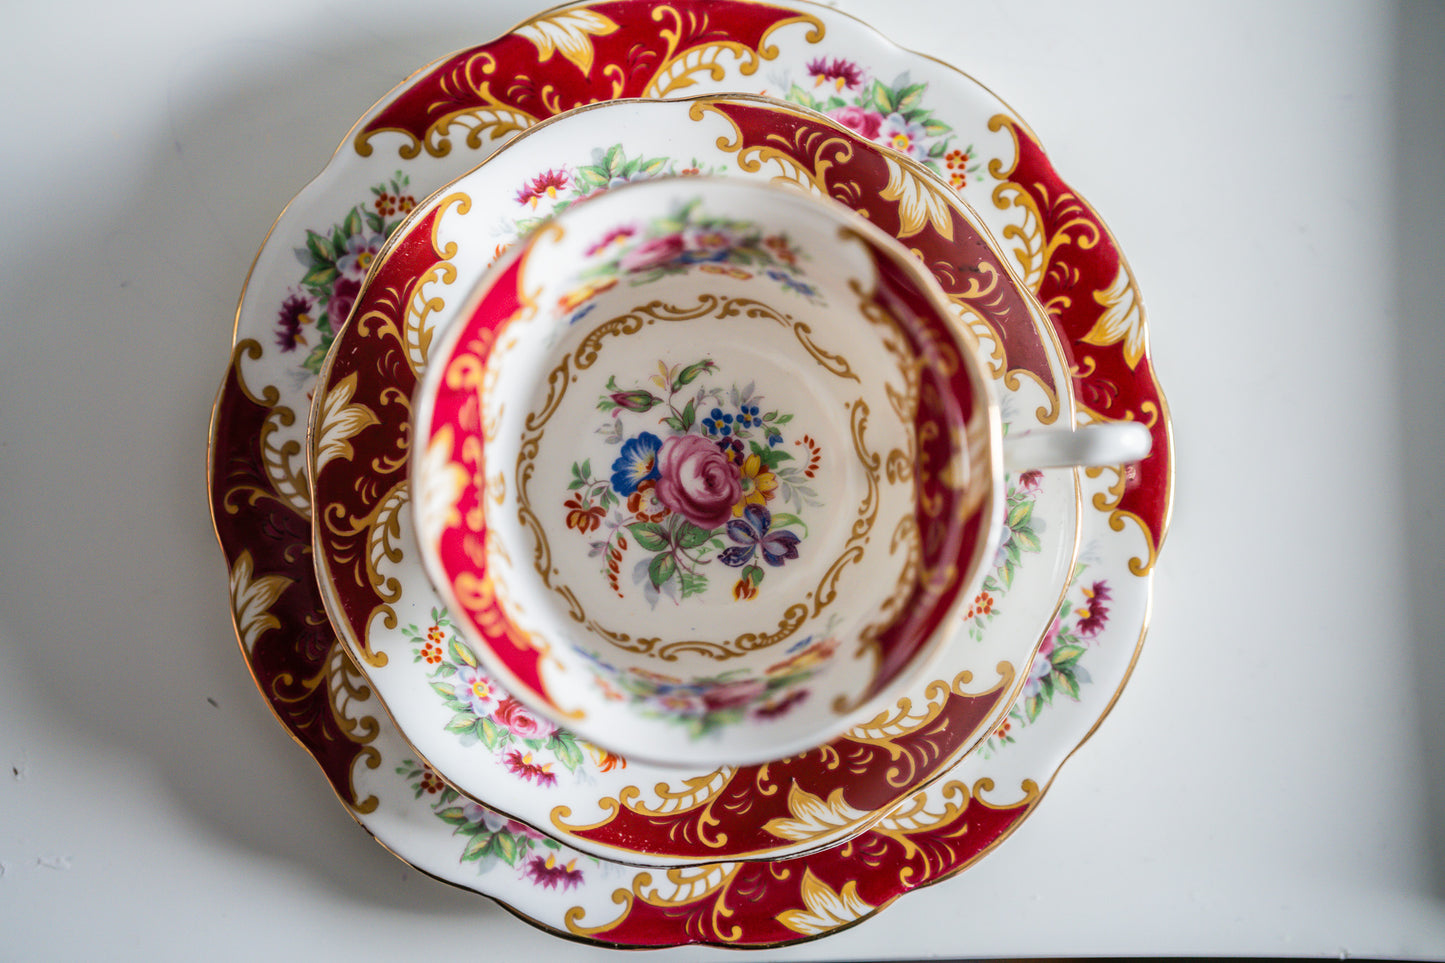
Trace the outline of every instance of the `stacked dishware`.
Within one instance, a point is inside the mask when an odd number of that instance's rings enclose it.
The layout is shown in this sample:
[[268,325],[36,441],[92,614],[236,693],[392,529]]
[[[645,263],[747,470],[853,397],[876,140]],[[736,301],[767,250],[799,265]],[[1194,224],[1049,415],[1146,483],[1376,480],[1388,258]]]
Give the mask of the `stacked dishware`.
[[388,849],[427,873],[498,900],[535,925],[598,944],[771,946],[825,934],[869,916],[908,890],[954,875],[993,849],[1037,806],[1058,768],[1109,711],[1143,642],[1152,574],[1173,494],[1167,408],[1149,363],[1139,289],[1104,222],[1054,171],[1032,132],[985,88],[949,67],[895,47],[860,22],[810,3],[623,0],[561,7],[417,72],[362,117],[325,171],[285,209],[257,257],[238,311],[233,354],[213,413],[209,482],[241,652],[278,719],[318,762],[349,812]]

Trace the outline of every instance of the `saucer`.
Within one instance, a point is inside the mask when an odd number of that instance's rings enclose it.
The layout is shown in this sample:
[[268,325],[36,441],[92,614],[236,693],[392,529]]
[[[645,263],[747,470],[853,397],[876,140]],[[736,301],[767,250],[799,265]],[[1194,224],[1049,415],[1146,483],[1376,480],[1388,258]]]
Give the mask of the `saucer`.
[[[1049,471],[1015,482],[1008,497],[1008,545],[936,665],[947,672],[928,676],[877,718],[828,745],[762,765],[683,771],[621,760],[591,748],[528,711],[484,673],[454,627],[461,614],[442,604],[422,565],[409,510],[410,402],[432,337],[455,320],[473,285],[497,252],[551,210],[564,208],[596,184],[680,167],[737,177],[770,177],[748,162],[766,149],[811,191],[849,198],[875,225],[903,237],[930,264],[979,266],[969,273],[939,272],[961,316],[1017,345],[1046,344],[1047,319],[1029,297],[1007,290],[1001,257],[970,211],[937,186],[939,224],[909,233],[909,203],[883,190],[892,171],[912,168],[844,128],[791,105],[754,98],[610,102],[544,123],[423,203],[385,248],[316,385],[312,433],[316,569],[331,620],[416,754],[464,795],[594,855],[654,865],[796,855],[855,834],[964,755],[998,724],[1022,685],[1022,670],[1052,619],[1073,562],[1079,506],[1071,471]],[[1032,380],[999,374],[1008,420],[1016,431],[1038,427],[1050,401]],[[555,198],[522,199],[516,185],[533,183],[541,169],[562,185]],[[784,657],[804,663],[813,653],[796,644]],[[949,511],[944,491],[931,496],[939,513]],[[781,134],[799,148],[774,148]],[[624,145],[610,140],[616,130],[628,131]]]
[[[237,315],[235,346],[213,413],[208,478],[214,523],[229,570],[237,641],[259,688],[289,733],[316,759],[350,813],[391,850],[431,875],[496,899],[533,924],[580,940],[614,946],[716,945],[765,946],[813,938],[861,920],[909,890],[953,876],[993,849],[1034,809],[1061,765],[1103,719],[1126,680],[1143,639],[1152,570],[1167,522],[1173,492],[1167,411],[1146,351],[1144,311],[1127,265],[1099,216],[1054,172],[1032,132],[973,80],[929,58],[898,49],[861,23],[825,7],[794,3],[785,7],[714,0],[674,4],[623,3],[549,11],[488,46],[440,62],[409,80],[362,120],[363,152],[350,140],[282,215],[258,257]],[[688,57],[701,66],[720,61],[719,89],[778,89],[760,71],[788,72],[851,91],[850,71],[891,80],[907,72],[937,106],[937,121],[985,144],[959,153],[963,197],[974,200],[996,236],[1006,238],[1026,281],[1050,307],[1058,336],[1074,365],[1073,388],[1092,414],[1141,420],[1155,433],[1154,454],[1127,474],[1104,471],[1084,479],[1089,502],[1077,576],[1068,594],[1068,629],[1082,646],[1055,645],[1029,673],[1021,715],[928,791],[849,843],[784,863],[726,863],[658,875],[587,859],[461,801],[410,757],[326,621],[310,566],[310,527],[297,414],[315,377],[308,356],[330,339],[318,291],[339,274],[334,243],[373,210],[391,213],[473,166],[481,151],[531,122],[523,110],[492,106],[492,84],[463,86],[438,103],[431,94],[457,66],[473,63],[482,81],[498,68],[536,80],[522,94],[594,83],[596,98],[645,91],[654,78],[685,74]],[[586,30],[618,34],[600,59]],[[293,271],[296,249],[309,252],[306,271]],[[619,59],[617,43],[639,53],[637,61]],[[399,141],[381,144],[385,127],[396,128]],[[608,63],[636,63],[631,74]]]

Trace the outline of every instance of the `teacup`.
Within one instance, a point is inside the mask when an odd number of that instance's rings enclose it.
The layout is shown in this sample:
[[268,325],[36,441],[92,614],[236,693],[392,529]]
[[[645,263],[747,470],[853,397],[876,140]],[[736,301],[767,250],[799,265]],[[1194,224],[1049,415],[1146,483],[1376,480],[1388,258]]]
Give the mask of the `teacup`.
[[418,535],[429,572],[491,673],[531,707],[590,741],[623,755],[691,766],[762,762],[817,746],[887,707],[929,671],[1000,538],[1002,471],[1053,465],[1119,463],[1148,453],[1148,433],[1123,424],[1003,439],[997,402],[972,335],[956,322],[936,281],[902,245],[841,204],[780,187],[722,178],[680,176],[610,189],[568,208],[498,257],[439,346],[416,398],[413,476]]

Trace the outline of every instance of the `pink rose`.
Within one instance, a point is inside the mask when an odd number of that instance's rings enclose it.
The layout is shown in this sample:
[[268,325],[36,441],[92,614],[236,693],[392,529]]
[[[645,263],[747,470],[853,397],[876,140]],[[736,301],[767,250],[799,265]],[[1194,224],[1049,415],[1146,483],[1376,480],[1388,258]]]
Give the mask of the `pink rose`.
[[682,234],[676,233],[661,237],[650,239],[622,256],[619,267],[625,272],[635,272],[648,270],[669,263],[681,255],[686,250],[686,243]]
[[748,705],[766,692],[767,684],[764,680],[750,679],[723,683],[706,689],[703,693],[703,698],[710,711],[716,711]]
[[858,133],[864,137],[871,140],[877,137],[881,129],[884,118],[881,114],[855,106],[844,106],[828,112],[827,116]]
[[360,279],[343,276],[336,279],[328,305],[328,313],[333,329],[337,331],[347,319],[361,290],[362,283]]
[[544,738],[556,731],[556,727],[549,722],[536,716],[513,697],[508,696],[499,702],[493,714],[495,720],[521,739]]
[[699,435],[684,435],[669,438],[663,442],[658,455],[658,477],[655,491],[658,501],[696,526],[708,530],[720,527],[732,517],[732,508],[742,497],[740,471],[713,442]]

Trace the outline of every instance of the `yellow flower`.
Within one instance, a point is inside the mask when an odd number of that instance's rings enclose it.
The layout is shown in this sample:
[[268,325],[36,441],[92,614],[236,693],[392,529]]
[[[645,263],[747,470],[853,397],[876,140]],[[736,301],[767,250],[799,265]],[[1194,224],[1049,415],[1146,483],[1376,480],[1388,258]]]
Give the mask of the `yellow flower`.
[[742,465],[741,476],[742,497],[732,508],[734,517],[740,517],[748,504],[764,505],[765,501],[774,499],[778,483],[776,475],[763,465],[760,457],[755,453],[747,456]]

